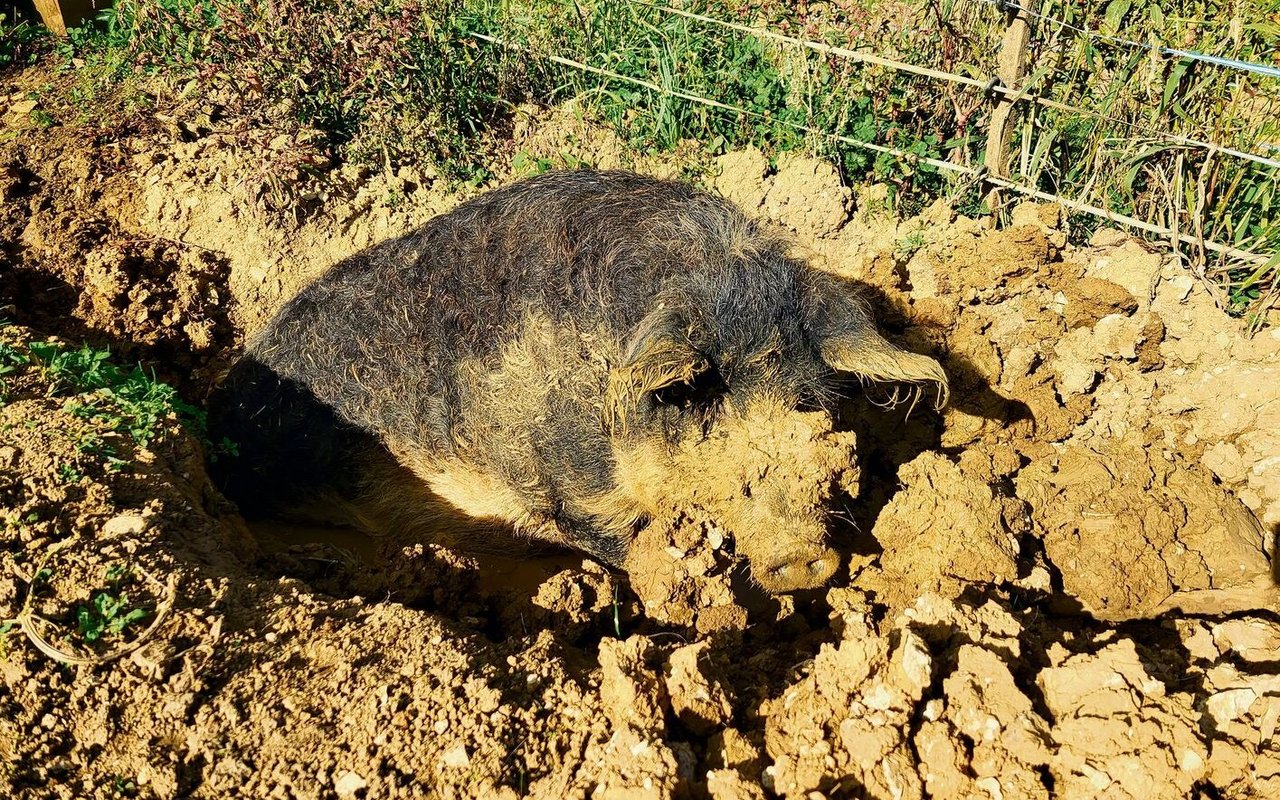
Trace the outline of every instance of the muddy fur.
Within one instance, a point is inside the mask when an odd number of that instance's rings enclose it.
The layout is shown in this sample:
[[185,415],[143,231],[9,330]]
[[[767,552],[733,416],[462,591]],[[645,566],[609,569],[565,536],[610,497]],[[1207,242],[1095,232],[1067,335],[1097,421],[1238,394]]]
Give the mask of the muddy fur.
[[[337,495],[353,523],[374,531],[412,527],[420,514],[426,536],[439,501],[468,515],[543,539],[573,544],[612,564],[621,564],[637,525],[679,500],[711,496],[742,539],[748,525],[768,527],[786,542],[756,549],[762,558],[820,558],[823,491],[791,491],[780,484],[758,493],[748,485],[769,475],[767,462],[752,463],[753,477],[727,494],[701,485],[733,439],[744,442],[759,428],[794,437],[785,419],[802,404],[819,408],[830,399],[835,370],[878,380],[933,384],[944,399],[946,378],[935,360],[901,351],[879,336],[854,286],[814,271],[730,203],[679,184],[618,172],[572,171],[547,174],[487,194],[401,238],[375,246],[340,263],[289,302],[252,344],[213,408],[214,433],[240,443],[241,456],[214,465],[226,489],[250,511],[275,514]],[[386,464],[388,457],[422,483],[360,476],[360,464]],[[805,440],[822,440],[831,423],[804,416]],[[751,447],[777,458],[788,448],[755,440]]]

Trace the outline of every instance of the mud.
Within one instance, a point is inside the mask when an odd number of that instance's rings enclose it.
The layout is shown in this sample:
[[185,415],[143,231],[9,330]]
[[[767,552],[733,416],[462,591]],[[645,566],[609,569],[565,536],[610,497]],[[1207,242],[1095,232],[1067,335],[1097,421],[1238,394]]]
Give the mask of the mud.
[[[573,555],[510,560],[428,544],[360,544],[347,532],[249,530],[205,478],[200,438],[172,419],[149,445],[85,426],[33,364],[5,374],[0,434],[0,617],[19,617],[26,603],[52,645],[86,657],[130,651],[107,663],[61,665],[10,629],[0,665],[0,780],[12,797],[653,797],[1099,798],[1268,797],[1280,792],[1280,603],[1268,568],[1280,517],[1280,331],[1247,336],[1182,264],[1114,231],[1073,247],[1059,208],[1021,205],[1001,231],[936,205],[914,220],[888,220],[876,187],[852,190],[817,161],[740,152],[690,165],[687,158],[631,160],[621,142],[569,109],[531,113],[517,126],[513,148],[554,163],[636,166],[662,175],[706,166],[709,185],[789,231],[820,267],[871,283],[880,320],[905,346],[940,358],[952,377],[952,403],[941,415],[852,385],[837,420],[857,463],[810,458],[833,484],[833,542],[847,559],[831,589],[774,599],[753,587],[739,543],[694,503],[642,531],[625,577]],[[0,145],[0,285],[4,343],[19,350],[52,336],[110,346],[121,360],[144,358],[198,401],[214,375],[281,302],[333,260],[450,207],[467,195],[413,170],[382,176],[328,168],[270,183],[252,179],[262,153],[207,127],[159,128],[104,143],[70,129],[30,130]],[[164,619],[140,642],[141,626],[93,644],[77,636],[76,614],[123,564],[132,601]],[[106,437],[120,465],[80,449],[87,432]],[[519,170],[496,164],[501,181]]]

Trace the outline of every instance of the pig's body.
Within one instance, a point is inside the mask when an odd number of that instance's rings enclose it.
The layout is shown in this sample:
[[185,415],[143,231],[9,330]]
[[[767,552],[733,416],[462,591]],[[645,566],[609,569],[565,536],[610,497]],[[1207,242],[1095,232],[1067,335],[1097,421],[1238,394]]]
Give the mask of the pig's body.
[[[897,350],[880,337],[849,288],[813,271],[728,203],[680,185],[628,174],[579,171],[550,174],[492,192],[408,234],[344,260],[289,302],[252,344],[213,410],[214,433],[238,442],[241,457],[216,464],[228,493],[246,508],[272,514],[322,504],[321,516],[336,517],[376,533],[430,529],[444,504],[477,520],[580,548],[611,563],[620,564],[637,525],[682,503],[699,503],[725,519],[762,584],[776,591],[821,583],[835,570],[836,557],[822,546],[824,489],[769,485],[771,444],[751,443],[764,461],[742,464],[742,486],[709,486],[710,459],[723,460],[725,442],[763,428],[782,431],[790,414],[812,431],[817,413],[794,410],[804,401],[822,401],[833,370],[851,371],[870,378],[946,384],[936,361]],[[745,527],[775,526],[784,544],[748,551]],[[832,438],[820,458],[849,457],[847,442]]]

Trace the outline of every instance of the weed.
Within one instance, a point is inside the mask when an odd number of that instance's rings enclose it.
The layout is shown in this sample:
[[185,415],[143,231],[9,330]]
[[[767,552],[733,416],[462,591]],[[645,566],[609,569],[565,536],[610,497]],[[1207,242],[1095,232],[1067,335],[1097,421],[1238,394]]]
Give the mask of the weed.
[[114,776],[111,782],[111,790],[116,796],[128,798],[138,797],[138,789],[136,784],[133,780],[119,776]]
[[320,131],[329,146],[346,161],[382,168],[417,161],[434,161],[455,177],[471,179],[486,150],[475,135],[509,114],[510,103],[502,101],[501,64],[461,34],[476,0],[457,4],[451,0],[215,0],[121,0],[104,17],[94,44],[101,52],[124,52],[141,69],[185,75],[198,70],[221,76],[214,82],[231,90],[238,112],[267,126]]
[[0,405],[7,403],[7,387],[6,376],[15,374],[30,362],[30,357],[25,353],[6,343],[0,342]]
[[77,625],[84,642],[93,643],[110,636],[121,636],[128,627],[145,620],[151,611],[142,607],[130,607],[130,597],[121,587],[133,578],[133,570],[126,565],[114,564],[106,573],[106,587],[93,595],[88,606],[79,607],[76,614]]
[[69,463],[64,463],[58,466],[58,476],[62,483],[67,484],[76,483],[84,477],[83,473],[74,465]]
[[107,636],[121,636],[126,628],[145,619],[150,612],[144,608],[129,608],[128,594],[112,595],[103,591],[94,596],[89,607],[81,606],[77,611],[77,622],[81,636],[86,642],[93,643]]
[[40,363],[55,392],[90,391],[105,388],[118,382],[116,368],[109,363],[110,353],[106,350],[95,350],[86,345],[77,350],[65,350],[58,344],[46,342],[31,342],[28,346],[29,351]]
[[512,168],[516,174],[523,176],[541,175],[553,169],[555,165],[551,159],[535,157],[525,150],[519,150],[512,156]]
[[28,345],[31,354],[44,371],[54,394],[72,395],[66,405],[67,410],[77,417],[98,422],[112,431],[129,434],[138,444],[147,445],[161,430],[165,421],[173,416],[181,419],[203,436],[205,421],[205,413],[183,401],[172,386],[162,382],[138,365],[126,370],[112,363],[109,351],[95,349],[85,345],[78,349],[66,349],[54,343],[33,342]]
[[55,118],[42,109],[37,108],[30,111],[30,118],[35,125],[43,129],[48,129],[56,124]]
[[0,373],[5,374],[17,367],[25,365],[30,361],[29,356],[20,350],[6,343],[0,342],[0,368],[6,369],[6,373]]
[[225,435],[219,442],[208,442],[209,459],[213,462],[217,462],[219,458],[224,456],[234,458],[239,457],[239,451],[238,444]]
[[925,246],[925,239],[923,231],[917,230],[896,241],[894,245],[894,256],[900,262],[907,262],[917,252]]
[[34,63],[47,45],[49,38],[49,32],[43,27],[24,20],[11,21],[7,15],[0,13],[0,68],[13,65]]
[[84,429],[67,433],[67,437],[76,448],[79,453],[92,457],[102,462],[110,472],[119,472],[127,465],[127,461],[118,457],[118,452],[115,446],[107,441],[103,434],[93,429]]

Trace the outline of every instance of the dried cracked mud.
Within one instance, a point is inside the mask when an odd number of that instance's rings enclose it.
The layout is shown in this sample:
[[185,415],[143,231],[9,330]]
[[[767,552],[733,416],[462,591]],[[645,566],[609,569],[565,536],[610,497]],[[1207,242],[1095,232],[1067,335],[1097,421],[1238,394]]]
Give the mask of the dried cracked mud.
[[[858,457],[844,469],[835,542],[847,561],[831,589],[771,599],[752,588],[729,536],[696,509],[681,509],[642,532],[626,577],[572,555],[518,561],[425,543],[391,547],[324,530],[249,529],[206,479],[202,443],[173,419],[146,447],[107,433],[116,462],[82,451],[90,427],[31,364],[6,373],[0,416],[0,617],[22,616],[52,647],[114,660],[61,664],[11,629],[0,664],[0,784],[15,798],[197,797],[990,798],[1264,798],[1280,794],[1280,600],[1269,565],[1280,520],[1280,329],[1246,336],[1183,265],[1114,230],[1072,247],[1060,208],[1022,204],[1002,231],[938,205],[905,222],[885,217],[875,188],[852,192],[820,161],[740,151],[711,162],[709,186],[786,229],[819,267],[870,283],[883,327],[910,348],[938,356],[954,380],[947,410],[881,408],[884,398],[853,386],[839,416]],[[33,341],[109,344],[120,361],[143,359],[197,403],[239,346],[287,297],[337,258],[417,224],[464,199],[427,174],[368,175],[336,168],[267,189],[251,180],[261,150],[197,125],[182,133],[143,132],[105,144],[55,127],[0,144],[1,343],[19,354]],[[513,151],[672,175],[680,163],[629,159],[620,142],[567,110],[531,113],[516,127]],[[75,639],[75,612],[100,587],[119,580],[158,624],[89,646]]]

